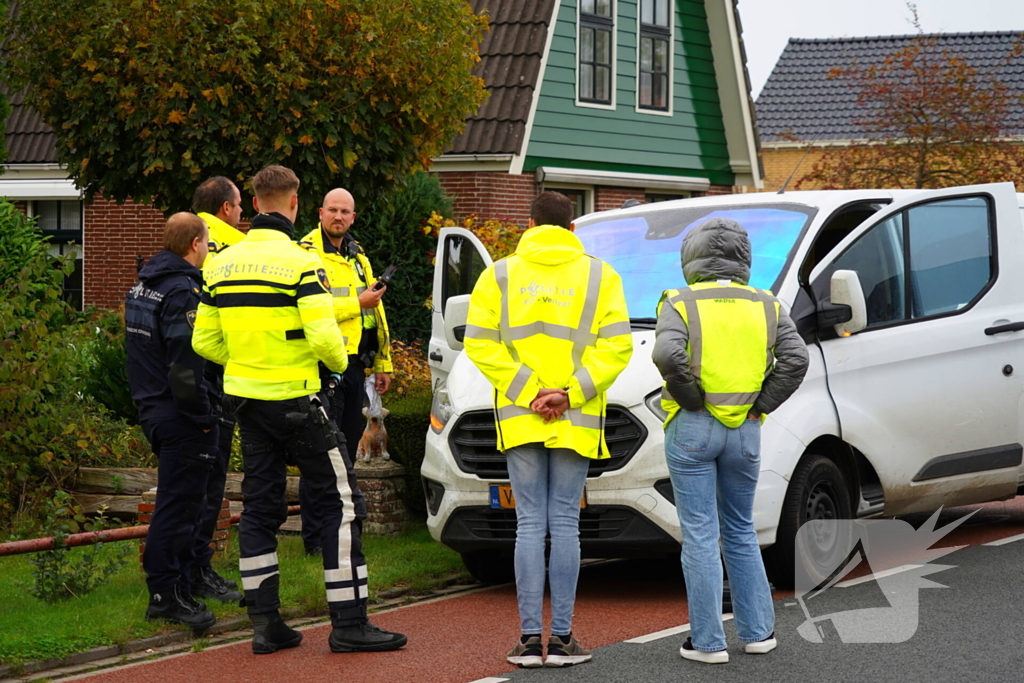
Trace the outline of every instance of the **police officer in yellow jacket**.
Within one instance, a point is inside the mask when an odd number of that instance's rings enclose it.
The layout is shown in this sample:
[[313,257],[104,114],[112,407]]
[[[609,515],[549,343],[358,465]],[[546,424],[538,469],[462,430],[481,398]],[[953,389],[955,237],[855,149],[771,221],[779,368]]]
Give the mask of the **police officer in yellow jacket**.
[[334,318],[329,281],[318,257],[292,242],[293,222],[298,210],[298,179],[290,169],[270,165],[253,178],[255,216],[246,239],[226,251],[205,273],[206,282],[197,317],[193,345],[198,354],[225,367],[225,394],[238,408],[245,473],[242,490],[246,502],[239,529],[240,565],[246,604],[254,626],[253,651],[260,655],[299,645],[303,636],[286,625],[279,615],[279,577],[276,532],[286,518],[285,465],[293,462],[311,484],[316,503],[324,510],[323,562],[328,604],[334,628],[327,641],[334,652],[393,650],[405,645],[405,636],[380,630],[366,619],[367,573],[361,547],[361,527],[351,495],[356,485],[351,463],[317,393],[321,387],[317,359],[338,373],[348,366],[342,339]]
[[[513,256],[499,261],[482,273],[472,293],[464,341],[467,354],[494,387],[499,450],[506,453],[518,524],[515,551],[515,573],[522,635],[506,659],[517,666],[563,666],[588,662],[592,656],[572,635],[572,618],[580,559],[579,512],[590,460],[609,457],[603,434],[606,392],[632,356],[632,339],[621,279],[608,264],[586,255],[578,238],[571,232],[572,204],[563,194],[543,191],[532,204],[530,229],[523,235]],[[548,576],[550,585],[552,618],[546,660],[543,656],[541,615],[545,581],[545,539],[550,533],[551,547]]]
[[211,265],[215,256],[228,247],[244,239],[246,234],[237,228],[241,221],[242,209],[241,196],[237,186],[228,177],[216,176],[205,180],[196,190],[193,196],[192,209],[209,227],[209,253],[206,266]]
[[688,288],[666,291],[659,306],[653,360],[666,382],[661,402],[668,415],[665,437],[666,457],[683,538],[681,558],[687,588],[691,634],[679,652],[684,659],[712,664],[729,661],[721,616],[723,585],[721,554],[728,570],[738,635],[747,654],[766,654],[775,648],[773,603],[753,523],[753,504],[760,468],[760,417],[777,409],[799,386],[808,366],[806,347],[789,317],[772,294],[749,286],[752,246],[742,225],[726,218],[712,218],[691,229],[682,242],[682,266]]
[[[376,390],[383,395],[390,387],[392,366],[390,356],[390,340],[382,297],[387,289],[372,290],[375,280],[369,258],[349,231],[356,218],[353,196],[346,189],[336,188],[327,193],[319,210],[320,224],[302,239],[301,245],[319,254],[331,283],[335,316],[344,339],[349,368],[339,377],[331,378],[329,371],[321,367],[323,383],[336,383],[330,398],[330,413],[345,436],[349,455],[354,461],[358,444],[364,429],[362,411],[367,370],[373,370]],[[319,551],[319,531],[322,521],[316,509],[304,504],[309,492],[304,479],[300,484],[300,502],[303,506],[302,535],[307,554]]]

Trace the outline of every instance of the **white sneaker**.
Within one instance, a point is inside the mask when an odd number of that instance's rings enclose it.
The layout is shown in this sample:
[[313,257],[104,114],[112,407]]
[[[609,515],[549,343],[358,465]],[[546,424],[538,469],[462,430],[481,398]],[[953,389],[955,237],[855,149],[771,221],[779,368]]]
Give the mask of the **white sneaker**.
[[766,654],[777,647],[777,641],[773,633],[761,641],[751,642],[745,644],[745,652],[748,654]]
[[685,643],[680,649],[680,655],[685,659],[710,664],[723,664],[729,662],[729,656],[727,650],[711,651],[701,651],[693,648],[691,638],[688,637]]

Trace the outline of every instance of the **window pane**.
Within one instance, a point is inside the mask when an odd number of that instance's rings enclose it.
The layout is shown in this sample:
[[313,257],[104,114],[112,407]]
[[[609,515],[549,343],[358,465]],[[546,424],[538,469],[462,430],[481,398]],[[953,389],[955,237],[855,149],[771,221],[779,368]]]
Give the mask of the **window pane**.
[[594,29],[590,28],[583,28],[581,32],[580,61],[590,62],[594,62]]
[[596,71],[595,87],[596,95],[594,99],[605,102],[610,102],[611,98],[610,93],[610,68],[603,66],[597,66]]
[[991,277],[991,243],[988,205],[986,200],[980,197],[939,201],[913,208],[908,212],[913,314],[915,318],[958,310],[969,304],[987,284]]
[[905,278],[903,256],[903,227],[902,214],[898,214],[871,229],[861,237],[824,272],[816,286],[820,295],[829,296],[831,276],[835,270],[852,270],[857,272],[867,305],[868,327],[905,318],[904,306],[905,298]]
[[651,84],[652,78],[650,73],[640,72],[640,86],[639,103],[641,107],[648,107],[652,106],[652,86]]
[[668,27],[670,25],[669,20],[669,12],[670,4],[669,0],[658,0],[657,5],[657,14],[655,23],[660,26]]
[[654,20],[654,0],[642,0],[641,5],[641,23],[652,24]]
[[653,77],[653,90],[652,103],[654,107],[662,109],[667,109],[667,76],[663,75],[657,75]]
[[652,44],[653,42],[651,38],[641,37],[640,62],[640,66],[641,70],[649,71],[652,69],[653,49]]
[[61,224],[60,230],[76,231],[80,231],[82,227],[81,216],[81,201],[64,201],[60,202],[61,210],[60,222]]
[[612,16],[612,0],[596,0],[596,14],[603,16],[610,17]]
[[668,42],[664,40],[654,40],[654,63],[653,70],[655,71],[668,72]]
[[593,76],[593,66],[589,64],[581,64],[580,68],[579,85],[579,95],[580,99],[590,100],[594,99]]
[[586,13],[594,13],[595,7],[595,0],[582,0],[581,8],[581,12]]
[[597,30],[595,36],[596,40],[595,55],[594,61],[601,64],[611,64],[610,31]]
[[447,301],[450,297],[471,293],[479,276],[485,268],[482,258],[473,244],[462,237],[452,236],[447,239],[445,246],[445,270],[443,282],[443,293],[442,312],[446,306]]
[[56,231],[61,229],[60,222],[60,202],[56,201],[37,201],[34,208],[39,228],[44,231]]

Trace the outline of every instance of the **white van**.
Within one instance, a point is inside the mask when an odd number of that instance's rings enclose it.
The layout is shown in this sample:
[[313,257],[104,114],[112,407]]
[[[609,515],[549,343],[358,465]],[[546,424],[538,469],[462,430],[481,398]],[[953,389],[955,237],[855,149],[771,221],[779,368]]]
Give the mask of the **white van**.
[[[613,457],[591,462],[580,526],[583,557],[620,557],[677,553],[680,535],[663,449],[661,379],[652,361],[656,304],[663,290],[685,286],[680,267],[680,244],[687,231],[710,216],[737,220],[749,233],[754,253],[750,285],[773,291],[790,313],[808,346],[810,367],[802,387],[776,412],[768,416],[762,432],[762,467],[754,509],[755,526],[776,585],[792,586],[795,534],[809,520],[892,515],[1014,497],[1021,483],[1024,356],[1024,234],[1020,206],[1024,198],[1008,183],[934,190],[825,191],[713,196],[651,204],[587,215],[577,220],[575,231],[589,253],[610,263],[623,278],[634,338],[632,361],[609,391],[606,438]],[[440,233],[435,269],[433,327],[429,350],[435,395],[422,473],[432,536],[462,554],[468,568],[479,580],[496,581],[511,577],[516,513],[502,492],[509,481],[504,458],[496,449],[492,388],[461,350],[469,293],[491,258],[469,231],[449,227]],[[827,533],[816,537],[812,554],[828,567],[841,544]]]

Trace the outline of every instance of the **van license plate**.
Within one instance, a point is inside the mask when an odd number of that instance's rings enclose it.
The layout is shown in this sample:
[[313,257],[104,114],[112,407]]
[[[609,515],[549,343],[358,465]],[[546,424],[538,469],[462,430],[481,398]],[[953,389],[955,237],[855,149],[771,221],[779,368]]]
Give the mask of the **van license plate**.
[[[490,507],[496,509],[515,509],[515,499],[510,484],[490,485]],[[579,507],[584,508],[588,505],[585,489]]]

